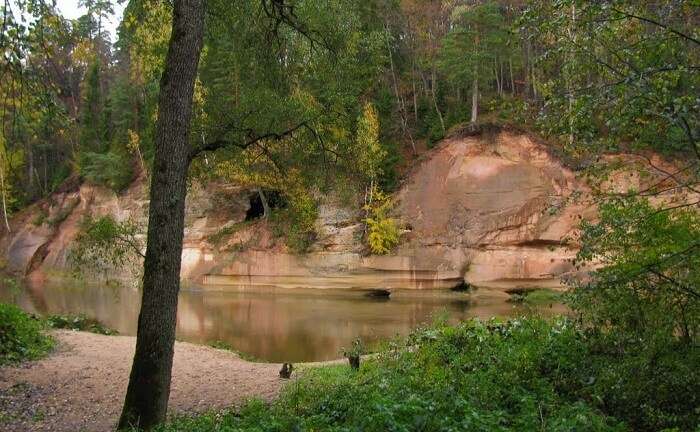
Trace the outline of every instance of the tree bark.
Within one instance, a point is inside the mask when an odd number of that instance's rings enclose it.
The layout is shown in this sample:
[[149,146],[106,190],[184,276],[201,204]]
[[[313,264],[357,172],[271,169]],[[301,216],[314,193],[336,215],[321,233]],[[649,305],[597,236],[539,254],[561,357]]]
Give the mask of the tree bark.
[[415,61],[413,59],[412,64],[412,73],[411,80],[412,78],[413,98],[413,103],[414,119],[416,125],[418,122],[418,102],[417,98],[416,79]]
[[0,163],[4,165],[0,167],[0,189],[2,201],[2,207],[4,223],[8,233],[12,232],[11,231],[8,218],[6,202],[6,197],[5,178],[4,171],[5,169],[4,164],[4,160],[0,159]]
[[472,86],[472,100],[471,117],[471,121],[472,125],[476,123],[478,115],[478,95],[479,91],[478,82],[478,75],[476,70],[475,73]]
[[163,75],[161,79],[153,172],[151,180],[149,219],[146,254],[144,266],[142,306],[139,314],[136,347],[128,388],[118,429],[132,428],[149,429],[165,420],[169,396],[174,345],[184,223],[184,209],[186,193],[186,179],[189,163],[189,137],[194,85],[203,41],[205,0],[175,0],[173,8],[172,32]]
[[390,42],[389,43],[390,32],[388,23],[385,23],[386,42],[387,50],[390,62],[390,67],[392,78],[393,87],[401,119],[401,123],[404,134],[410,141],[414,155],[417,153],[415,142],[408,128],[407,115],[404,101],[400,94],[398,86],[398,79],[395,71],[392,52]]
[[501,95],[501,85],[499,72],[498,67],[498,63],[496,59],[494,57],[494,69],[493,67],[496,83],[496,91],[499,96]]
[[271,211],[266,197],[262,188],[258,187],[257,190],[259,197],[260,197],[263,208],[263,218],[267,218],[269,215]]
[[435,67],[434,65],[431,74],[432,81],[431,84],[432,98],[434,103],[434,107],[438,116],[443,134],[446,130],[444,120],[441,112],[438,105],[437,98],[437,76]]

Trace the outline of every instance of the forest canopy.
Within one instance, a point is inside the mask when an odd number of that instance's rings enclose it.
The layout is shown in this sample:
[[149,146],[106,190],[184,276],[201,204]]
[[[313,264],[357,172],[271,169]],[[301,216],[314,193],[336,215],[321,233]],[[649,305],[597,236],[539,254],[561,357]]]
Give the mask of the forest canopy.
[[[236,3],[209,1],[205,40],[196,87],[191,146],[198,152],[226,146],[226,150],[204,160],[200,174],[226,176],[248,184],[273,188],[273,178],[288,177],[292,186],[328,188],[329,169],[343,173],[360,191],[374,181],[390,192],[415,155],[434,145],[454,127],[486,121],[524,125],[560,142],[574,157],[608,150],[652,148],[665,153],[698,152],[698,7],[691,1],[670,0],[650,2],[515,1],[373,0],[294,1],[286,16],[270,17],[267,1],[251,0]],[[157,0],[129,0],[113,44],[103,22],[114,12],[109,0],[84,0],[86,14],[74,20],[65,19],[51,0],[4,2],[0,44],[3,52],[1,121],[2,193],[5,213],[11,213],[59,188],[68,179],[76,177],[120,191],[151,168],[159,84],[170,34],[171,5]],[[368,103],[377,110],[381,151],[364,145],[360,134],[362,113]],[[371,157],[372,172],[361,169]]]

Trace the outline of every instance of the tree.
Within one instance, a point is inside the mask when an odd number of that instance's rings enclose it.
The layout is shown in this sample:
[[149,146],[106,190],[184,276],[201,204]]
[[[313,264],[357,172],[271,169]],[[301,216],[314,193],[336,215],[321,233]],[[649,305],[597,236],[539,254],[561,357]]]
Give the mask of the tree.
[[495,78],[497,82],[499,94],[501,90],[499,79],[499,69],[492,66],[498,63],[498,55],[505,51],[508,34],[500,8],[493,1],[482,4],[456,7],[452,14],[453,29],[445,38],[440,58],[440,64],[441,68],[453,82],[464,84],[471,81],[471,124],[476,123],[478,117],[479,101],[479,96],[482,86]]
[[545,104],[538,119],[543,131],[553,136],[571,135],[571,151],[582,152],[599,151],[627,147],[632,150],[652,148],[666,153],[689,152],[700,157],[700,107],[695,96],[700,92],[700,41],[692,35],[697,27],[697,6],[672,0],[641,2],[626,0],[598,2],[586,2],[570,0],[553,3],[539,0],[533,2],[525,12],[522,21],[543,51],[537,62],[543,72],[542,89]]
[[[118,428],[138,427],[148,429],[163,421],[167,410],[173,354],[182,247],[187,174],[191,161],[203,152],[212,152],[222,148],[244,150],[258,148],[268,156],[271,163],[275,164],[274,150],[297,159],[306,155],[302,141],[295,139],[297,133],[304,132],[316,138],[315,142],[323,149],[323,142],[307,113],[312,100],[292,85],[293,79],[281,80],[284,76],[274,74],[287,67],[292,51],[282,43],[288,28],[299,34],[311,45],[331,43],[319,36],[316,29],[307,27],[299,21],[295,7],[278,0],[254,0],[238,3],[241,15],[236,18],[243,31],[248,27],[263,32],[235,33],[225,26],[220,28],[239,38],[250,37],[249,42],[264,38],[279,49],[262,58],[273,75],[267,82],[271,90],[248,95],[252,107],[261,107],[251,96],[266,96],[272,104],[262,105],[264,110],[249,112],[242,117],[223,117],[227,121],[212,125],[217,134],[197,136],[195,147],[190,147],[190,123],[192,119],[199,58],[202,49],[204,28],[204,0],[181,0],[174,3],[172,29],[161,82],[151,183],[151,196],[143,284],[143,296],[138,326],[136,350],[123,410]],[[317,3],[304,3],[306,14],[329,18],[331,14],[320,14]],[[279,101],[272,96],[279,89],[290,89],[284,94],[291,104],[279,104],[279,110],[273,110]],[[259,28],[248,20],[252,16],[265,16]],[[291,113],[304,113],[298,122],[290,125]],[[226,14],[226,8],[210,14],[216,19]],[[305,52],[297,55],[308,59],[309,45],[301,46]],[[208,117],[223,118],[215,116],[203,116],[196,121],[199,128]],[[226,5],[231,13],[229,2],[211,2],[210,6]],[[271,116],[267,108],[281,117]],[[285,148],[284,143],[295,144]]]
[[154,164],[151,183],[147,246],[144,267],[142,307],[139,316],[136,349],[123,409],[118,426],[119,430],[134,427],[148,429],[165,420],[170,390],[171,372],[174,348],[176,317],[179,290],[187,174],[190,160],[189,134],[195,81],[204,34],[205,0],[176,0],[173,5],[172,31],[160,86],[159,109],[156,131]]

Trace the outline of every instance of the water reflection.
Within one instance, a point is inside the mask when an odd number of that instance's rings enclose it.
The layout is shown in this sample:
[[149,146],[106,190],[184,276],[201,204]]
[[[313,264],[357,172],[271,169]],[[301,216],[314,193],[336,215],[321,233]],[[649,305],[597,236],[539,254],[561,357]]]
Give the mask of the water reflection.
[[[525,307],[506,302],[507,296],[493,291],[479,290],[470,294],[445,291],[394,291],[389,299],[368,297],[362,292],[344,290],[336,291],[307,289],[243,288],[221,287],[217,290],[188,287],[181,292],[177,320],[177,339],[198,343],[225,342],[237,350],[265,361],[281,362],[317,361],[338,358],[340,349],[357,337],[369,342],[388,339],[398,334],[406,334],[418,326],[431,320],[437,314],[445,313],[454,321],[468,317],[512,316],[526,312]],[[127,335],[135,335],[141,295],[139,289],[112,285],[54,281],[46,284],[16,288],[4,286],[0,289],[0,301],[17,303],[27,311],[42,314],[71,313],[84,313]],[[563,307],[547,305],[541,310],[547,314],[563,312]]]

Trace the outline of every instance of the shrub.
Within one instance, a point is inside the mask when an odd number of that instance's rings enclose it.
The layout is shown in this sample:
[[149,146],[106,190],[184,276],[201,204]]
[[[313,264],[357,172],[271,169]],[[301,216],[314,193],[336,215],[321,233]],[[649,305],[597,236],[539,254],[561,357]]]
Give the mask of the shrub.
[[86,271],[96,272],[101,271],[105,272],[109,269],[118,269],[130,268],[135,278],[139,278],[141,268],[140,261],[143,256],[141,251],[143,247],[141,236],[142,229],[132,221],[118,222],[111,216],[104,216],[96,219],[87,217],[82,221],[79,232],[69,256],[70,261],[77,276]]
[[[655,208],[645,199],[637,197],[623,197],[609,200],[600,205],[600,220],[596,223],[583,222],[581,239],[582,247],[577,257],[577,265],[597,265],[587,281],[573,282],[568,302],[576,314],[577,320],[590,330],[588,339],[592,354],[600,362],[582,365],[573,375],[586,374],[594,379],[586,392],[629,423],[636,430],[660,430],[673,427],[690,430],[700,421],[700,397],[697,391],[700,386],[700,373],[695,365],[700,364],[700,293],[696,290],[700,279],[700,255],[698,251],[700,232],[700,218],[695,208]],[[605,364],[604,370],[596,365]]]
[[53,347],[53,342],[51,338],[43,333],[44,325],[41,321],[30,316],[23,311],[17,306],[0,303],[0,365],[19,362],[20,361],[38,359],[47,353]]
[[372,186],[370,202],[364,206],[367,216],[365,220],[367,228],[367,243],[372,254],[388,254],[394,247],[398,245],[400,238],[400,228],[397,220],[389,215],[393,205],[390,197],[379,190],[376,186]]
[[641,340],[653,351],[680,342],[697,346],[700,341],[700,292],[697,287],[700,281],[700,217],[695,208],[659,210],[644,199],[630,197],[606,202],[600,206],[600,221],[596,223],[583,222],[582,247],[577,257],[578,264],[595,263],[598,267],[585,282],[573,282],[574,291],[569,302],[583,321],[594,327],[608,330],[636,348]]
[[578,327],[568,319],[546,321],[535,317],[504,322],[471,320],[455,326],[438,324],[417,330],[409,337],[392,342],[374,359],[365,361],[361,369],[353,373],[347,365],[302,370],[300,378],[286,387],[278,400],[270,405],[255,400],[237,411],[181,419],[161,427],[161,431],[205,431],[224,430],[247,431],[463,431],[655,431],[669,429],[693,431],[699,419],[696,372],[697,356],[688,358],[686,352],[670,352],[652,369],[639,373],[636,355],[616,351],[614,346],[600,345],[599,334]]
[[47,319],[48,324],[53,328],[60,329],[66,329],[80,331],[85,331],[105,335],[117,335],[118,332],[105,326],[97,320],[88,317],[82,314],[77,315],[50,315]]
[[318,215],[318,208],[315,199],[308,193],[295,190],[284,194],[286,207],[274,210],[270,217],[273,232],[276,236],[285,238],[286,245],[295,253],[304,253],[313,243],[316,239],[317,234],[315,225]]

